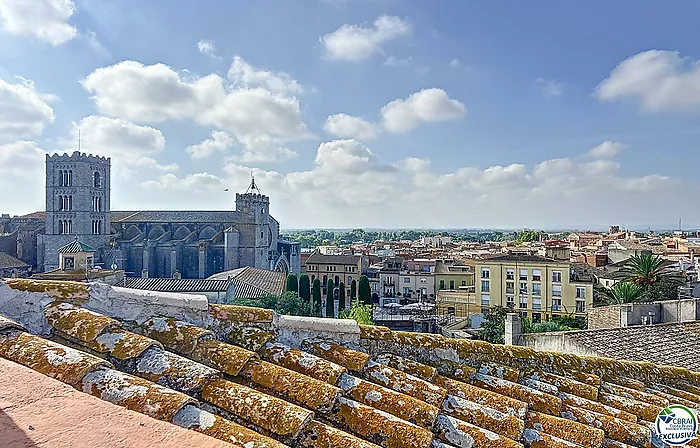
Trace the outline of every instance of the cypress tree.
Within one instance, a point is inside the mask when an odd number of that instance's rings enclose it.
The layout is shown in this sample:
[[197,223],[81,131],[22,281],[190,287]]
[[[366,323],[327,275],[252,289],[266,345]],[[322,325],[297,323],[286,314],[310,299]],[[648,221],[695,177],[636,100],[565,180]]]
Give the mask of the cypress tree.
[[327,285],[326,304],[326,317],[331,318],[335,317],[334,314],[334,301],[333,292],[335,285],[333,279],[328,279]]
[[357,284],[355,280],[354,279],[351,281],[350,288],[350,298],[351,302],[355,300],[357,296]]
[[345,287],[344,282],[341,281],[339,284],[339,303],[338,307],[339,313],[345,309]]
[[320,281],[317,277],[313,283],[313,302],[315,307],[317,308],[318,312],[320,312],[321,308],[322,297],[321,296],[321,290]]
[[287,275],[286,282],[286,291],[291,292],[298,293],[299,287],[298,280],[296,275],[292,273],[291,273]]
[[307,274],[302,274],[299,278],[299,297],[308,302],[311,296],[310,291],[310,282],[309,278]]
[[361,275],[359,281],[359,285],[358,298],[361,303],[371,305],[372,303],[370,288],[369,281],[368,277],[365,275]]

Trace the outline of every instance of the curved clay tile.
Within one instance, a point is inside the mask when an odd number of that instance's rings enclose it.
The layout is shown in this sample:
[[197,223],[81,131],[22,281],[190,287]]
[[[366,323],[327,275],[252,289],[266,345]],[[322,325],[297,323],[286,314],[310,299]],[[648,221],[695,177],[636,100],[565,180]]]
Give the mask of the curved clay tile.
[[281,437],[294,438],[313,417],[313,412],[292,404],[280,399],[230,381],[222,379],[215,379],[206,384],[202,393],[204,400],[233,414],[239,418]]
[[14,330],[10,330],[0,334],[0,356],[20,364],[77,388],[80,388],[81,382],[85,375],[96,370],[101,367],[109,365],[105,360],[53,342],[31,334]]
[[529,377],[535,380],[546,382],[555,386],[562,392],[576,395],[591,400],[597,400],[598,388],[571,378],[564,377],[546,372],[536,370],[529,373]]
[[585,447],[601,447],[604,442],[604,432],[600,429],[589,426],[563,418],[530,411],[527,416],[526,421],[527,428],[532,428],[536,430],[576,444]]
[[229,344],[216,340],[200,340],[197,344],[195,349],[189,356],[194,360],[232,376],[237,376],[245,364],[252,360],[258,359],[258,355],[254,352]]
[[158,317],[150,319],[142,324],[139,328],[141,332],[145,335],[160,342],[167,347],[185,356],[189,355],[193,352],[197,345],[198,341],[204,338],[212,339],[214,337],[212,332],[206,329],[173,318]]
[[385,365],[370,360],[365,366],[363,370],[364,375],[372,381],[425,402],[434,406],[440,406],[444,400],[447,391],[443,388],[416,377],[407,374],[401,371]]
[[560,393],[559,396],[562,400],[563,404],[567,406],[574,406],[583,409],[606,415],[620,419],[636,423],[638,420],[637,416],[629,412],[610,406],[601,403],[597,401],[591,400],[575,395],[567,393]]
[[473,385],[461,382],[440,376],[436,376],[436,383],[446,389],[449,394],[460,397],[517,417],[524,418],[528,408],[528,404],[522,401],[477,387]]
[[526,425],[523,420],[510,414],[452,395],[448,395],[441,408],[441,412],[455,418],[474,425],[487,428],[495,433],[514,440],[519,440]]
[[523,445],[515,441],[479,427],[445,415],[439,415],[435,427],[438,438],[457,446],[485,446],[497,448],[523,448]]
[[56,281],[48,280],[35,280],[23,278],[15,279],[4,279],[3,282],[13,289],[31,293],[44,293],[55,300],[67,301],[73,303],[83,303],[89,299],[89,285],[82,282]]
[[520,384],[480,374],[475,374],[473,384],[481,388],[485,389],[523,401],[528,403],[530,409],[555,415],[559,413],[562,405],[562,400],[555,396],[550,395]]
[[299,444],[306,448],[379,448],[378,446],[318,421],[314,420],[307,425],[303,430],[299,438]]
[[111,318],[65,302],[54,302],[45,307],[44,314],[49,324],[57,330],[71,337],[84,342],[93,342],[100,334],[109,329],[121,328],[121,324],[116,320]]
[[353,372],[361,372],[371,357],[365,353],[347,348],[340,345],[328,342],[319,342],[312,345],[314,354],[327,360],[344,367]]
[[221,375],[218,371],[189,359],[153,346],[147,350],[140,356],[129,361],[123,365],[124,369],[138,376],[175,390],[190,394],[199,395],[207,382]]
[[278,343],[267,343],[265,347],[261,350],[261,354],[264,359],[287,368],[294,371],[333,385],[337,384],[341,375],[347,371],[346,368],[306,352]]
[[564,405],[561,412],[562,417],[598,428],[602,429],[608,438],[627,444],[637,446],[651,446],[651,430],[644,426],[625,420],[620,419],[573,406]]
[[195,400],[185,394],[174,391],[145,380],[113,369],[103,368],[87,374],[82,381],[82,391],[110,402],[147,415],[160,420],[171,421],[177,412],[187,404],[196,404]]
[[120,329],[111,329],[101,334],[91,342],[84,342],[80,344],[90,349],[100,353],[105,353],[117,359],[122,361],[138,357],[151,347],[162,349],[162,345],[156,341],[141,335]]
[[374,357],[374,361],[380,364],[386,365],[410,375],[414,376],[429,382],[433,381],[437,371],[435,367],[420,363],[413,360],[389,353],[382,353]]
[[514,382],[518,382],[520,374],[519,370],[502,364],[490,362],[486,362],[480,364],[476,370],[479,373]]

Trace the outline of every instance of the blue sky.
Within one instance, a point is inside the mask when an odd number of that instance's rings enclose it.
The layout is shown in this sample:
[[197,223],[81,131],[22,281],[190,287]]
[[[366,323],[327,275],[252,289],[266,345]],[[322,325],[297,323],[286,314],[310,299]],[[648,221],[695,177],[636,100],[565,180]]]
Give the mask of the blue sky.
[[230,209],[233,198],[222,190],[245,190],[252,170],[283,227],[509,227],[674,226],[681,215],[688,224],[699,225],[700,213],[688,205],[699,191],[695,175],[700,108],[700,46],[694,21],[700,11],[699,2],[679,1],[670,6],[657,1],[561,2],[342,0],[208,2],[105,0],[6,0],[0,7],[0,119],[0,188],[21,188],[22,193],[2,201],[0,212],[18,214],[43,208],[43,154],[76,149],[77,128],[81,129],[83,150],[113,157],[113,209]]

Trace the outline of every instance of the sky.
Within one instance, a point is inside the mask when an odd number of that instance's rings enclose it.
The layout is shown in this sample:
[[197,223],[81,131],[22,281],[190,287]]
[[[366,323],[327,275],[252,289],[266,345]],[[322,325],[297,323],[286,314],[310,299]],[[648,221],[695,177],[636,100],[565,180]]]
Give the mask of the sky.
[[696,25],[700,4],[695,0],[668,2],[637,0],[570,2],[356,0],[256,1],[114,0],[0,0],[0,213],[21,214],[44,209],[44,162],[46,154],[65,152],[81,151],[112,157],[112,210],[165,209],[233,210],[236,192],[245,192],[252,174],[263,193],[270,197],[271,211],[284,228],[456,228],[585,228],[606,226],[676,228],[681,217],[685,226],[700,226],[698,166],[700,131],[700,40]]

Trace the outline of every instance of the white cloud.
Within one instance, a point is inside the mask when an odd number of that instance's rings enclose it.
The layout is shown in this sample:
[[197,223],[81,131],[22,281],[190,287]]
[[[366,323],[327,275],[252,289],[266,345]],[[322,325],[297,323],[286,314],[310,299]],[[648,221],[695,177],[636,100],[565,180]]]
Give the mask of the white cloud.
[[395,100],[382,107],[381,112],[384,127],[387,131],[397,133],[407,132],[415,128],[422,122],[438,122],[458,119],[466,114],[466,106],[455,99],[450,99],[445,91],[441,89],[433,88],[411,94],[408,98]]
[[541,92],[544,96],[549,98],[558,96],[562,95],[564,91],[565,83],[557,81],[553,79],[547,79],[539,77],[534,81],[534,87]]
[[272,92],[281,93],[300,94],[304,92],[303,87],[287,73],[281,72],[276,73],[269,71],[262,70],[252,66],[239,56],[235,56],[232,64],[228,72],[228,79],[237,87],[249,88],[250,87],[262,87]]
[[185,80],[169,66],[158,64],[147,66],[135,61],[123,61],[111,66],[96,69],[81,82],[84,88],[91,93],[99,113],[139,122],[161,122],[166,120],[192,118],[203,108],[225,95],[221,77],[213,75],[193,80]]
[[388,41],[411,33],[411,27],[410,23],[398,17],[385,15],[377,18],[371,27],[356,25],[344,24],[335,31],[320,38],[326,52],[326,57],[333,60],[358,61],[367,58],[382,50],[382,44]]
[[54,112],[47,102],[55,98],[54,96],[41,93],[35,87],[33,81],[22,79],[18,84],[12,84],[0,79],[0,142],[39,136],[46,125],[54,121]]
[[457,68],[461,66],[462,65],[459,59],[455,58],[450,61],[449,66],[453,68]]
[[0,5],[0,24],[10,34],[22,36],[30,36],[49,43],[55,46],[63,44],[73,39],[77,34],[77,29],[66,22],[73,15],[76,9],[73,0],[1,0]]
[[398,58],[392,55],[391,55],[385,60],[384,65],[390,67],[410,67],[413,63],[413,57],[403,58]]
[[110,57],[111,53],[105,46],[101,44],[96,35],[96,33],[90,30],[85,31],[87,32],[81,33],[78,37],[81,39],[96,53],[102,56],[106,57]]
[[214,40],[202,39],[197,42],[197,48],[199,52],[207,55],[212,57],[216,57],[216,48]]
[[323,128],[328,133],[341,138],[348,138],[360,140],[370,140],[376,138],[379,133],[378,127],[360,117],[339,113],[328,117]]
[[639,101],[644,109],[650,111],[673,110],[700,110],[700,62],[681,57],[677,51],[648,50],[637,54],[620,63],[595,89],[594,96],[602,101],[611,101],[629,99]]
[[156,180],[145,181],[141,185],[146,188],[150,188],[191,191],[201,192],[208,191],[215,191],[221,188],[221,179],[214,175],[204,172],[193,174],[180,178],[174,174],[168,173],[161,176]]
[[599,145],[595,147],[590,149],[589,154],[593,157],[597,159],[608,159],[613,158],[621,152],[626,146],[626,145],[620,142],[609,141],[605,141]]
[[36,142],[28,141],[16,141],[5,144],[0,144],[0,191],[6,192],[3,197],[1,212],[6,213],[10,211],[19,214],[28,213],[38,210],[44,202],[44,164],[46,152],[37,146]]
[[81,151],[111,157],[113,168],[118,175],[129,176],[136,171],[154,170],[160,172],[178,170],[177,164],[160,165],[153,157],[165,149],[165,138],[160,130],[146,126],[140,126],[123,119],[98,116],[88,116],[73,124],[70,139],[63,143],[65,147],[74,150],[78,148],[79,130]]
[[284,147],[282,140],[268,135],[249,136],[245,136],[238,138],[242,148],[241,154],[232,156],[230,160],[246,163],[283,163],[299,156],[296,152],[288,148]]
[[228,133],[221,131],[212,131],[211,137],[197,144],[186,147],[186,152],[190,154],[192,158],[199,159],[208,157],[217,152],[226,152],[233,144],[234,140]]

